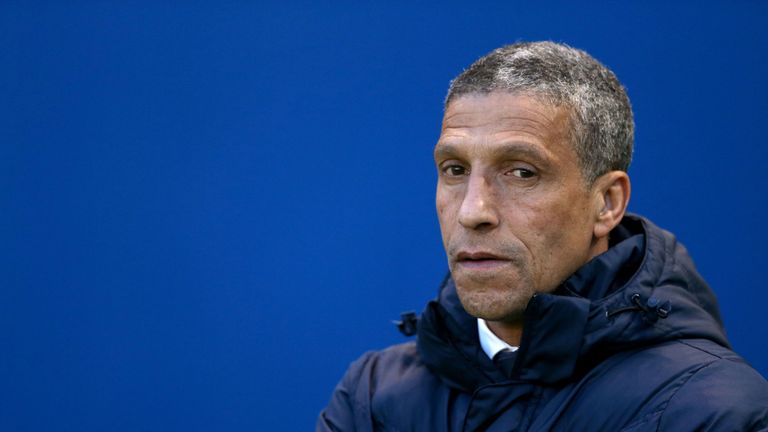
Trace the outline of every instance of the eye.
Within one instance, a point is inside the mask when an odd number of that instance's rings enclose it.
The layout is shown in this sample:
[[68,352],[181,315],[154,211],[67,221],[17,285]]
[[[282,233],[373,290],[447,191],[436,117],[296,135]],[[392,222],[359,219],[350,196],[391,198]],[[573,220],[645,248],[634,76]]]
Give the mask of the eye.
[[465,175],[467,173],[467,169],[461,165],[455,164],[449,164],[444,166],[440,169],[444,175],[453,177]]
[[533,171],[525,168],[515,168],[509,171],[511,175],[516,177],[525,179],[534,177],[537,174]]

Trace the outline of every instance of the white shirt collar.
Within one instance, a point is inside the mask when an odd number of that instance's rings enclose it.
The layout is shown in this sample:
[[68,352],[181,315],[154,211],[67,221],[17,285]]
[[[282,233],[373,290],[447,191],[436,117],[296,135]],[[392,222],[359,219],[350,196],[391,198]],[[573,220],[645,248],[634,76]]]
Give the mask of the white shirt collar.
[[508,350],[513,352],[518,350],[519,347],[510,345],[498,337],[489,329],[485,320],[478,317],[478,333],[480,344],[483,350],[490,359],[493,359],[500,351]]

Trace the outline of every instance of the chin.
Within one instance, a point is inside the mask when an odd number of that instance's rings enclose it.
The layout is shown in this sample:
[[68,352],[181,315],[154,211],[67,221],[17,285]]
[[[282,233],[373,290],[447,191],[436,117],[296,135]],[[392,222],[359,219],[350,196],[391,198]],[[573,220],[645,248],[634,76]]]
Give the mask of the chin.
[[459,298],[466,312],[475,317],[484,319],[488,321],[503,321],[518,320],[522,315],[533,293],[522,292],[516,289],[511,289],[510,287],[498,288],[491,288],[487,286],[477,287],[473,287],[472,284],[464,284],[459,281],[455,281]]

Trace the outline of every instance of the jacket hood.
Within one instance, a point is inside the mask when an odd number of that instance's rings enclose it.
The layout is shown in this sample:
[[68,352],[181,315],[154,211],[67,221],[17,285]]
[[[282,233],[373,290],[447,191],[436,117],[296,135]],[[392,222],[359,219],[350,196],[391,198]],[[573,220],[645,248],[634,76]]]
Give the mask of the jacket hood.
[[511,376],[504,375],[483,352],[478,339],[477,320],[464,310],[458,298],[453,281],[448,274],[442,284],[437,298],[429,303],[419,320],[417,345],[422,361],[450,386],[470,392],[483,385],[514,380],[553,383],[563,381],[589,368],[611,354],[677,339],[690,338],[708,339],[729,348],[714,294],[698,273],[684,246],[670,233],[659,228],[646,219],[635,215],[627,215],[611,234],[611,245],[607,251],[591,260],[565,281],[552,293],[534,295],[524,313],[524,329],[519,350]]

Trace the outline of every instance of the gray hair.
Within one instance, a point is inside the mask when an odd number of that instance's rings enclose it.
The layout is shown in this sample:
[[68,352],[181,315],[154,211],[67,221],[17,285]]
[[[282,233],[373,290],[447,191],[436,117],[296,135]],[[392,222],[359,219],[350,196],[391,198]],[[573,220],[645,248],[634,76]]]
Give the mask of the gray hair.
[[451,82],[445,101],[445,106],[458,97],[472,93],[486,94],[497,91],[525,94],[556,106],[566,106],[571,112],[571,133],[575,151],[579,159],[583,176],[588,184],[592,184],[596,178],[612,170],[627,171],[631,161],[634,136],[634,123],[630,102],[625,90],[612,71],[585,52],[565,45],[552,42],[530,42],[508,45],[497,49],[476,61]]

